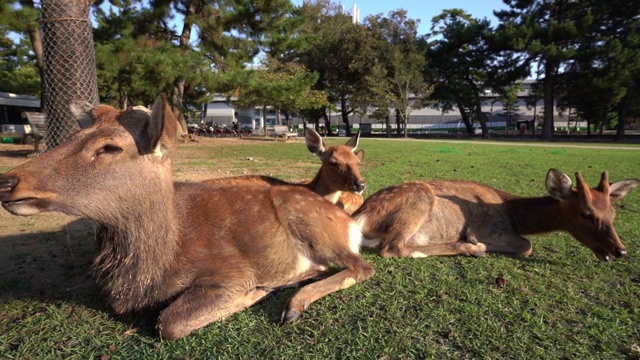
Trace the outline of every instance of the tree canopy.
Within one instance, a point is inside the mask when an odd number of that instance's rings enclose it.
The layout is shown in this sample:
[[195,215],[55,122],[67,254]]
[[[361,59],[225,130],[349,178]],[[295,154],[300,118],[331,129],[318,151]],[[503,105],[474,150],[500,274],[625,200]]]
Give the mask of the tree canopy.
[[[295,7],[289,0],[250,1],[246,0],[99,0],[94,3],[93,17],[97,70],[101,100],[121,106],[148,104],[161,92],[171,100],[174,111],[179,115],[198,109],[216,94],[227,94],[239,104],[250,106],[267,106],[284,112],[303,114],[311,121],[328,120],[328,112],[337,111],[349,130],[349,115],[356,113],[371,113],[388,121],[395,114],[397,132],[406,136],[408,119],[414,107],[430,105],[447,112],[457,107],[469,133],[474,132],[474,122],[479,122],[484,138],[489,136],[480,94],[488,87],[503,95],[532,73],[540,80],[539,93],[544,100],[542,137],[549,140],[553,133],[553,109],[557,106],[600,128],[616,128],[618,140],[624,137],[625,125],[638,117],[640,85],[640,3],[618,0],[589,0],[578,2],[567,0],[505,0],[506,10],[496,11],[497,25],[492,26],[489,20],[476,18],[462,9],[446,9],[433,17],[430,33],[418,34],[419,20],[409,18],[405,9],[371,15],[360,24],[354,24],[341,5],[330,0],[312,0]],[[42,54],[38,28],[39,5],[30,0],[9,0],[0,5],[0,90],[39,95],[42,69]]]

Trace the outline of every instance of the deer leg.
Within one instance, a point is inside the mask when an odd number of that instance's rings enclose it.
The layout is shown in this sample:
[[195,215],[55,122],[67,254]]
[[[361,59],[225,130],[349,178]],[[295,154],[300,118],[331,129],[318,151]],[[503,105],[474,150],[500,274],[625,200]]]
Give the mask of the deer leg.
[[[393,221],[394,225],[389,228],[383,236],[384,240],[381,248],[380,255],[385,258],[392,257],[417,257],[415,256],[411,256],[411,253],[418,250],[411,250],[415,245],[408,244],[408,239],[411,239],[418,231],[427,218],[429,213],[427,207],[421,217],[397,216]],[[417,256],[422,257],[427,255]]]
[[485,256],[486,246],[481,243],[472,243],[461,241],[456,241],[454,242],[438,244],[418,245],[402,243],[404,244],[397,243],[393,246],[383,247],[381,254],[384,257],[410,257],[414,258],[432,256],[442,256],[463,255],[479,257]]
[[282,314],[281,320],[281,324],[287,324],[292,322],[300,316],[302,312],[313,302],[329,294],[339,290],[345,289],[359,282],[364,281],[374,274],[374,268],[361,259],[355,254],[348,254],[346,259],[348,264],[346,268],[328,277],[305,286],[300,289],[288,302]]
[[183,337],[195,330],[203,327],[215,321],[219,321],[232,314],[251,306],[269,294],[273,290],[268,288],[256,288],[244,293],[231,293],[225,292],[219,287],[208,287],[197,286],[188,289],[165,309],[161,313],[158,320],[157,327],[161,337],[170,340],[175,340]]
[[308,283],[313,282],[327,278],[331,275],[331,271],[323,268],[324,269],[311,269],[306,272],[297,278],[286,284],[279,286],[275,287],[275,291],[276,290],[291,288],[298,287],[304,285]]
[[512,253],[524,256],[529,256],[532,252],[532,247],[531,243],[528,239],[516,234],[512,234],[501,232],[493,236],[487,237],[487,240],[482,241],[486,246],[488,252],[505,253]]

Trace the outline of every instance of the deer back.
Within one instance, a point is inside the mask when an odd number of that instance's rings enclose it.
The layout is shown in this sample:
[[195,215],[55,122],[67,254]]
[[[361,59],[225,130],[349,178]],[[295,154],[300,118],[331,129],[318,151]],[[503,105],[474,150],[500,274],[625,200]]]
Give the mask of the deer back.
[[289,185],[301,185],[322,196],[344,210],[348,214],[352,214],[364,201],[361,193],[365,187],[365,182],[360,174],[359,167],[364,157],[364,150],[356,151],[359,141],[359,133],[351,137],[345,145],[327,147],[318,133],[308,128],[305,138],[308,149],[314,154],[320,157],[322,164],[314,179],[303,181],[297,184],[287,182],[273,177],[260,175],[247,175],[204,180],[205,183],[222,185],[226,184],[233,185],[264,185],[268,186]]
[[550,196],[534,197],[519,197],[477,182],[458,180],[437,180],[420,182],[409,182],[384,189],[368,198],[354,215],[369,245],[396,243],[398,248],[409,242],[424,246],[462,241],[491,244],[487,250],[529,254],[530,243],[519,235],[535,234],[561,230],[566,231],[591,250],[600,260],[609,260],[626,254],[626,248],[619,238],[614,226],[615,211],[612,203],[622,198],[640,182],[636,179],[625,180],[609,184],[608,174],[604,172],[597,187],[590,189],[580,174],[576,173],[577,184],[574,189],[570,177],[555,169],[550,169],[547,175],[546,186]]

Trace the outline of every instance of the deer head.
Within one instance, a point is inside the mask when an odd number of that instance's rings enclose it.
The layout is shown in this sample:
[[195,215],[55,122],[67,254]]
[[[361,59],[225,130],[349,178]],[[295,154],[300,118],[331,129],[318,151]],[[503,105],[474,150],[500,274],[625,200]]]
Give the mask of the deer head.
[[171,173],[172,167],[170,157],[176,146],[175,135],[177,125],[165,100],[161,95],[152,107],[152,116],[146,110],[136,109],[120,111],[108,106],[102,105],[92,109],[82,105],[74,106],[73,111],[79,123],[88,126],[74,134],[66,141],[54,149],[0,176],[0,200],[7,211],[17,215],[31,215],[46,211],[58,211],[79,216],[84,216],[107,223],[119,222],[122,218],[117,209],[135,205],[140,191],[151,191],[162,194],[172,189]]
[[318,133],[311,129],[307,129],[305,139],[308,150],[322,159],[322,165],[318,176],[325,180],[325,185],[329,185],[334,188],[331,190],[349,191],[361,193],[365,188],[366,184],[359,171],[359,166],[364,157],[364,150],[355,151],[359,143],[360,132],[351,137],[344,146],[337,146],[327,147]]
[[556,169],[550,169],[547,175],[546,186],[549,193],[552,197],[560,201],[563,211],[565,230],[569,232],[579,241],[594,252],[599,259],[607,261],[626,255],[626,249],[619,237],[614,227],[615,211],[612,204],[622,198],[640,183],[638,179],[624,180],[609,184],[607,171],[602,173],[599,185],[595,188],[589,188],[579,172],[575,173],[577,184],[573,189],[571,180],[568,176]]

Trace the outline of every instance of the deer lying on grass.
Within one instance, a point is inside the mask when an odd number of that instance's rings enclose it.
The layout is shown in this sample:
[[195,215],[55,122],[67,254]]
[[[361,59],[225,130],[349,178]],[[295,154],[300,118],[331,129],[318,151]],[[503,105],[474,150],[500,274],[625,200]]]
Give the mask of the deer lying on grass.
[[[118,314],[166,305],[159,315],[157,327],[161,336],[168,339],[178,339],[197,329],[252,305],[276,289],[319,277],[323,278],[303,287],[288,301],[281,318],[283,324],[296,319],[309,304],[326,295],[367,279],[375,270],[358,256],[361,235],[356,224],[348,215],[316,194],[296,186],[215,186],[203,183],[173,183],[171,156],[176,147],[176,121],[164,98],[160,96],[149,113],[133,109],[122,112],[108,106],[99,106],[84,113],[94,120],[93,125],[80,131],[58,147],[0,176],[0,201],[5,209],[16,215],[31,215],[45,211],[57,211],[93,219],[98,223],[97,236],[98,253],[94,263],[94,270],[108,297],[110,304]],[[339,271],[331,273],[327,270],[330,265],[340,267]]]
[[312,180],[296,184],[290,183],[273,177],[257,175],[247,175],[205,180],[204,183],[215,184],[233,184],[240,185],[247,184],[277,186],[282,185],[296,185],[303,186],[316,193],[342,208],[347,214],[351,214],[357,210],[364,201],[361,193],[365,188],[365,183],[359,172],[359,166],[364,156],[364,150],[355,151],[359,143],[360,132],[352,136],[345,145],[327,147],[318,133],[308,128],[305,137],[306,145],[310,152],[320,157],[322,164],[316,176]]
[[607,173],[603,172],[598,188],[590,189],[580,174],[576,172],[577,186],[574,190],[570,177],[555,169],[550,169],[547,175],[546,187],[550,195],[545,197],[523,198],[475,182],[434,180],[409,182],[381,190],[370,197],[353,216],[358,223],[365,238],[362,246],[373,247],[381,245],[381,257],[422,257],[436,255],[465,255],[482,256],[487,252],[499,252],[521,254],[527,256],[533,251],[530,241],[521,235],[542,233],[559,230],[568,232],[584,245],[592,250],[599,259],[607,261],[627,253],[614,228],[615,209],[610,204],[620,199],[637,186],[640,181],[635,179],[609,183]]

